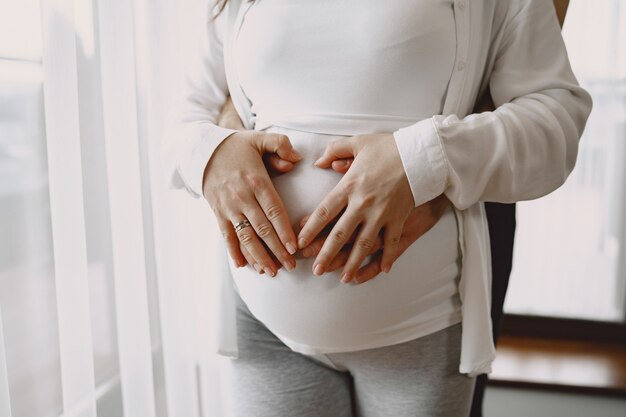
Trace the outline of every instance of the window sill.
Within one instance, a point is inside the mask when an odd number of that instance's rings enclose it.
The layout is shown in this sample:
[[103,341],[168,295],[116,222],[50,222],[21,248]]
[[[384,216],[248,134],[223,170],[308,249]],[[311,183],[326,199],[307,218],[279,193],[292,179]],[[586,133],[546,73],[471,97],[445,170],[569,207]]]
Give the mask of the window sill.
[[489,385],[535,389],[626,397],[626,346],[618,344],[591,342],[544,339],[510,336],[503,336],[499,339],[496,359],[493,365],[493,371],[489,378]]

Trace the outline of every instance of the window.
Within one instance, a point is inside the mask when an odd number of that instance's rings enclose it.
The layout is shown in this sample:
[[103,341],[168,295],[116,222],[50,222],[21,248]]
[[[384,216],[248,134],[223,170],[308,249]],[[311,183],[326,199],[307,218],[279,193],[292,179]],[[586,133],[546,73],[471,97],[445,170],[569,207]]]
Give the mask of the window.
[[576,167],[564,186],[548,196],[534,201],[518,203],[518,221],[513,270],[505,306],[506,313],[615,322],[623,322],[625,318],[626,288],[626,26],[626,6],[619,0],[571,0],[563,32],[574,71],[579,81],[590,93],[594,100],[594,108],[581,141]]

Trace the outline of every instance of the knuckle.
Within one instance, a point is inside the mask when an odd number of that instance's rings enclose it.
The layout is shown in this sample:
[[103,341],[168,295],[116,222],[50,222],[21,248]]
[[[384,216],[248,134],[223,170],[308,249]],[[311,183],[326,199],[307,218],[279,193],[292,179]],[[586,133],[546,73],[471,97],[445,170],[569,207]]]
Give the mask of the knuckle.
[[365,208],[370,207],[374,205],[376,201],[376,196],[373,194],[367,194],[363,196],[362,196],[360,200],[360,206]]
[[277,137],[277,143],[278,147],[289,145],[289,140],[287,136],[283,134],[278,134]]
[[253,240],[253,236],[252,233],[246,231],[244,232],[240,232],[238,235],[238,237],[241,243],[247,246],[247,245],[251,244]]
[[255,191],[261,190],[265,185],[265,180],[261,175],[254,173],[250,174],[249,173],[246,177],[247,184]]
[[264,223],[259,224],[257,230],[257,235],[262,238],[264,239],[270,236],[270,235],[272,231],[272,226],[268,223],[264,222]]
[[265,212],[268,219],[272,220],[276,219],[280,217],[282,213],[280,206],[276,205],[272,205],[268,207],[267,208]]
[[356,180],[352,178],[348,178],[344,176],[340,182],[339,184],[340,184],[342,191],[346,194],[350,194],[356,187]]
[[346,239],[347,234],[345,231],[341,230],[334,230],[332,234],[332,239],[336,242],[341,243],[345,241]]
[[230,231],[226,230],[222,230],[221,232],[224,240],[229,243],[232,243],[236,241],[237,240]]
[[246,199],[246,194],[243,190],[239,189],[238,190],[234,190],[231,194],[232,197],[234,202],[239,206],[243,204],[243,203]]
[[330,215],[329,211],[325,206],[321,205],[315,210],[315,215],[322,221],[327,222],[329,219],[329,215]]
[[357,241],[356,245],[360,248],[366,250],[370,250],[374,247],[375,241],[376,240],[364,237],[360,237]]

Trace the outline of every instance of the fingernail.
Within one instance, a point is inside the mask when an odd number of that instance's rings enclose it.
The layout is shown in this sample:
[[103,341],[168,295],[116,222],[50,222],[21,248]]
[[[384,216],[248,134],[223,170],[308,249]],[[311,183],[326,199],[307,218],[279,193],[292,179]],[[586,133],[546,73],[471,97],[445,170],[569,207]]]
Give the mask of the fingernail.
[[290,272],[294,270],[292,269],[295,269],[296,264],[289,261],[285,261],[283,264],[283,266]]
[[307,246],[307,242],[304,238],[300,238],[298,241],[298,245],[300,249],[302,249]]
[[344,283],[348,283],[350,281],[350,277],[348,273],[346,272],[344,273],[343,273],[341,277],[341,281]]
[[386,273],[389,273],[390,269],[390,267],[391,266],[387,265],[383,267],[383,271]]
[[286,245],[286,247],[289,253],[293,255],[297,250],[297,248],[292,244],[294,243],[288,242]]
[[258,263],[254,263],[254,265],[253,265],[257,272],[260,274],[262,273],[262,270],[259,264]]
[[314,268],[314,274],[319,276],[323,274],[323,266],[320,264],[316,264]]
[[267,267],[264,268],[265,273],[266,273],[271,276],[274,277],[276,274],[271,268]]
[[292,154],[295,158],[300,159],[302,159],[302,155],[294,149],[292,149]]

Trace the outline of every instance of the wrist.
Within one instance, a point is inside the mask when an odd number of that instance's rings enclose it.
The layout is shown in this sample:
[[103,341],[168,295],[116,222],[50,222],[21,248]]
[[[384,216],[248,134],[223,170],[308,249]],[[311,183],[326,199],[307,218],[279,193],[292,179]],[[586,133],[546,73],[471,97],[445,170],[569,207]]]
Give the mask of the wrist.
[[206,189],[207,179],[209,177],[209,173],[211,166],[214,162],[216,153],[223,149],[224,143],[228,141],[232,142],[232,138],[236,136],[239,131],[231,129],[227,129],[231,131],[231,133],[223,139],[220,142],[210,155],[204,167],[202,178],[201,190],[205,199],[207,199],[206,193]]

